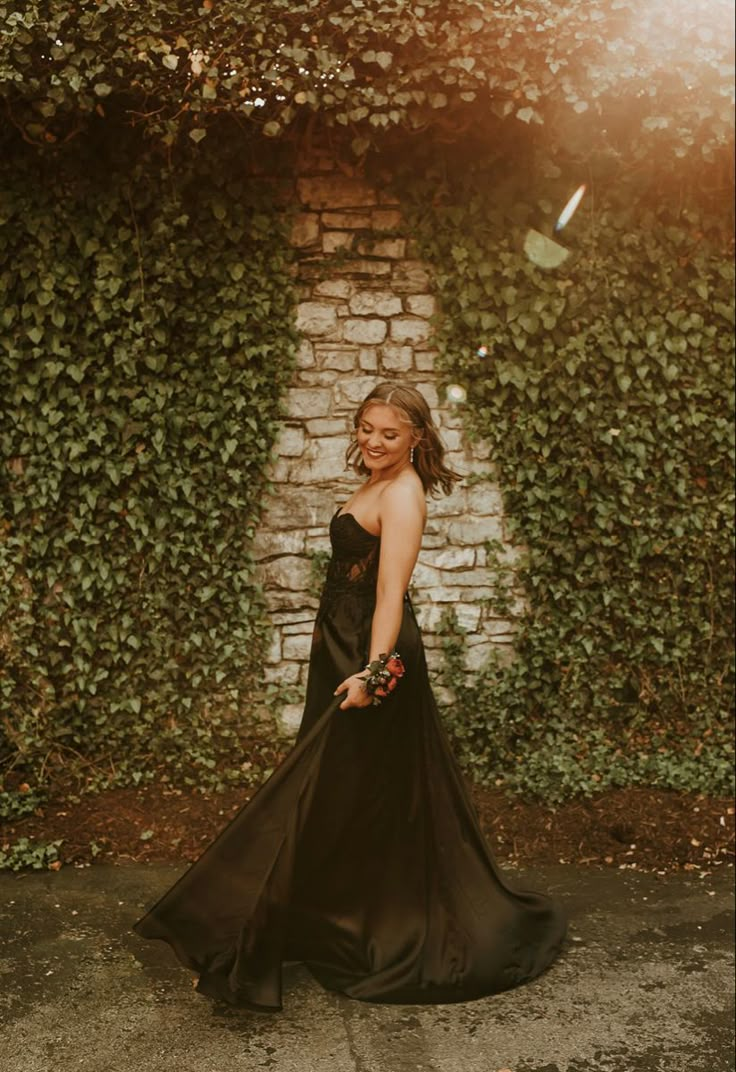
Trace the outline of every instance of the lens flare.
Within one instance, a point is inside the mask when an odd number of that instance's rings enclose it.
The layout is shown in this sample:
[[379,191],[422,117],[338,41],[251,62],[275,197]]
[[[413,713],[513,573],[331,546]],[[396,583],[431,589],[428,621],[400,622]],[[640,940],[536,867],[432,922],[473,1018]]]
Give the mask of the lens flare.
[[586,189],[586,184],[581,184],[566,204],[559,216],[554,226],[554,231],[558,232],[562,230],[570,220],[575,212],[581,201]]
[[458,384],[449,384],[446,389],[446,397],[448,402],[455,404],[459,404],[465,402],[467,398],[467,393],[464,387]]
[[540,268],[549,269],[558,267],[569,257],[569,251],[558,242],[534,229],[530,229],[526,235],[524,243],[524,251],[529,259]]

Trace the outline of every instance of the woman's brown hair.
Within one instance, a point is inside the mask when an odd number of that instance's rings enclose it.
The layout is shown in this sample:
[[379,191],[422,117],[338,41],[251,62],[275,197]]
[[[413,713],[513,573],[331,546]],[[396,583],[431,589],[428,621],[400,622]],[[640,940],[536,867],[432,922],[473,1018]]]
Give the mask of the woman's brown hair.
[[[367,408],[373,403],[389,404],[400,411],[411,424],[420,437],[414,445],[414,468],[419,476],[425,491],[435,495],[438,485],[446,495],[451,492],[454,483],[462,479],[461,475],[449,468],[444,462],[445,451],[426,400],[416,388],[390,381],[378,384],[362,402],[354,417],[354,426],[357,430]],[[359,451],[357,440],[352,439],[346,453],[346,465],[361,475],[369,475],[370,471],[365,465]]]

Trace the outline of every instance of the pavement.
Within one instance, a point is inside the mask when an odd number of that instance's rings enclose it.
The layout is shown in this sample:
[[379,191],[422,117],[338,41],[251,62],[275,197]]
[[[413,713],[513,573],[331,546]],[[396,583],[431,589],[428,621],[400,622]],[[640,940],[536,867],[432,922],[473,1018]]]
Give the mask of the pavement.
[[300,964],[284,969],[284,1012],[262,1015],[217,1006],[193,991],[190,973],[178,965],[166,944],[140,940],[129,927],[183,869],[166,865],[121,864],[63,868],[60,872],[0,874],[0,1070],[8,1072],[446,1072],[733,1072],[733,868],[720,868],[713,874],[652,874],[566,865],[528,870],[507,869],[514,883],[549,892],[563,901],[571,921],[567,949],[545,974],[525,986],[477,1001],[445,1006],[385,1006],[364,1004],[324,991]]

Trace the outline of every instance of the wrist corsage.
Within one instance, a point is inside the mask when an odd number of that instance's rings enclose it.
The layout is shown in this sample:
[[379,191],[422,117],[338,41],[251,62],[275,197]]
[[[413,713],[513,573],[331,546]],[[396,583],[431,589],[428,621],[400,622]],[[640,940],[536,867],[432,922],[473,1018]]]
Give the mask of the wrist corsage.
[[390,655],[382,654],[366,666],[368,676],[363,679],[365,691],[371,696],[373,705],[380,704],[396,687],[405,670],[402,660],[397,651],[393,651]]

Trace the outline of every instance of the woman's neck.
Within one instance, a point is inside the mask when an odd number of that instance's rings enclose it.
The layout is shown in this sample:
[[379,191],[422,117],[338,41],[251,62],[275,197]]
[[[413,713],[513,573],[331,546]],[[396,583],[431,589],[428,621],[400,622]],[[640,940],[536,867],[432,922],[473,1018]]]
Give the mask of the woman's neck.
[[389,481],[395,478],[409,466],[410,462],[408,460],[397,464],[396,468],[390,468],[381,470],[380,475],[371,474],[367,482],[368,485]]

